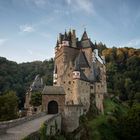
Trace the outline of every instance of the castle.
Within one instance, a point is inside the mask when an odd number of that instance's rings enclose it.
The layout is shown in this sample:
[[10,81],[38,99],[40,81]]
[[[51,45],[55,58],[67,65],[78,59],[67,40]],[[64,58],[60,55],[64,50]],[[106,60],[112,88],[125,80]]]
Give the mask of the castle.
[[[103,113],[103,104],[104,96],[107,92],[106,75],[105,61],[104,57],[99,55],[97,45],[92,42],[88,36],[86,30],[84,32],[80,41],[76,36],[75,30],[71,30],[62,34],[60,32],[55,48],[54,68],[53,81],[53,86],[44,86],[42,93],[42,107],[43,111],[45,111],[49,114],[62,113],[62,124],[65,131],[71,132],[79,126],[79,117],[82,115],[87,113],[89,109],[91,101],[91,96],[94,96],[96,105],[99,111]],[[29,106],[29,100],[30,94],[26,94],[26,108],[30,107]],[[33,84],[37,87],[42,87],[42,84]],[[32,90],[35,89],[32,84]],[[40,81],[42,80],[37,80]],[[31,94],[31,89],[30,92]]]

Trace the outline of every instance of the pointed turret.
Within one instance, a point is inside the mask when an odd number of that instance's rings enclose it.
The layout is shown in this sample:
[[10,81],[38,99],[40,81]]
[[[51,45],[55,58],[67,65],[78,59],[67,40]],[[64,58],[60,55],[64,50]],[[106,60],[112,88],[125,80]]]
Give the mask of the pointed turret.
[[81,41],[88,40],[89,39],[87,34],[86,31],[87,30],[85,30],[82,36]]
[[66,30],[63,36],[62,46],[67,47],[69,46],[68,36],[67,35]]
[[68,41],[68,39],[67,32],[65,30],[63,41]]
[[84,48],[92,48],[92,42],[90,41],[90,37],[89,39],[86,31],[86,29],[83,34],[80,42],[81,42],[81,47]]
[[59,47],[59,43],[58,38],[56,43],[55,50],[55,54],[57,52]]

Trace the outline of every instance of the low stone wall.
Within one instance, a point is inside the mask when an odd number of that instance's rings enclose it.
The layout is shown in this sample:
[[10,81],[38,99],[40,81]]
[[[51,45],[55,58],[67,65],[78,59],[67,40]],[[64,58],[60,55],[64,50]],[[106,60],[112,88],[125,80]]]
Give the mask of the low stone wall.
[[61,114],[57,114],[55,115],[51,118],[46,121],[45,120],[46,130],[46,135],[55,135],[58,131],[58,133],[61,132]]
[[47,114],[44,112],[30,116],[17,119],[13,120],[0,122],[0,134],[5,133],[7,132],[5,131],[9,128],[19,125],[23,123],[37,118],[43,116],[45,116]]
[[[44,122],[45,126],[45,132],[46,130],[45,134],[43,135],[43,137],[51,136],[61,132],[61,114],[57,114],[53,116]],[[27,139],[34,140],[40,140],[41,134],[40,135],[40,130],[35,132],[34,132],[29,135],[25,138],[23,139],[26,140],[26,139],[29,140]],[[46,136],[44,136],[45,135],[46,134]]]

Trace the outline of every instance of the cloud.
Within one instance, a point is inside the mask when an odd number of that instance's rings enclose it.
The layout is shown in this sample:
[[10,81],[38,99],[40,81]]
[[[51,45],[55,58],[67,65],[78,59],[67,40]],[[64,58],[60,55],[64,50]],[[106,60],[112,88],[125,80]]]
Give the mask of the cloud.
[[48,0],[30,0],[38,7],[44,7],[47,3]]
[[24,0],[24,1],[26,4],[32,6],[30,5],[38,7],[39,8],[43,8],[47,5],[45,4],[48,4],[48,0]]
[[20,25],[20,27],[19,27],[21,32],[29,32],[30,33],[35,31],[34,27],[30,25],[24,24],[26,25]]
[[93,1],[91,0],[66,0],[67,4],[75,9],[79,9],[82,10],[87,13],[89,14],[93,13],[91,14],[95,13],[93,5]]
[[2,46],[7,40],[8,39],[2,38],[0,38],[0,46]]

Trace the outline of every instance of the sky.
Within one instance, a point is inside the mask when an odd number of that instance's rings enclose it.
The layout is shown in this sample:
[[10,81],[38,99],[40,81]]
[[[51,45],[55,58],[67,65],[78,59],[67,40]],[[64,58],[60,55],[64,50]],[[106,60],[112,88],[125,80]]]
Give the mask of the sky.
[[108,46],[106,47],[125,47],[123,46],[131,47],[140,48],[140,0],[0,0],[0,56],[5,57],[10,60],[15,61],[19,63],[24,62],[29,62],[37,60],[41,60],[42,61],[54,57],[54,46],[55,48],[57,38],[59,33],[64,33],[66,29],[68,31],[70,29],[75,29],[78,37],[81,38],[81,37],[85,27],[89,37],[94,42],[102,42]]

